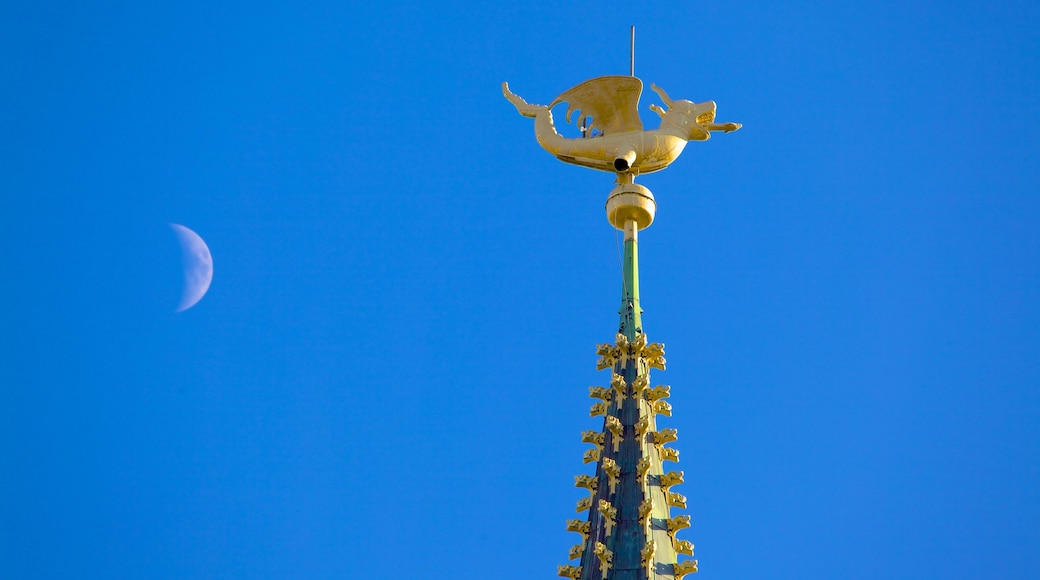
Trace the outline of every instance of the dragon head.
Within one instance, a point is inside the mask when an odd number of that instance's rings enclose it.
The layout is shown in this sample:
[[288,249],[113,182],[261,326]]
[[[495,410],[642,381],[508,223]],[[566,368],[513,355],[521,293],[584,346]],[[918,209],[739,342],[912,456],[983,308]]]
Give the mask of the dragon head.
[[707,140],[710,136],[709,130],[703,126],[714,123],[716,112],[716,103],[712,101],[697,103],[685,99],[674,100],[670,98],[664,90],[652,83],[651,87],[666,105],[667,109],[651,104],[651,109],[658,113],[662,118],[661,129],[672,129],[688,140]]

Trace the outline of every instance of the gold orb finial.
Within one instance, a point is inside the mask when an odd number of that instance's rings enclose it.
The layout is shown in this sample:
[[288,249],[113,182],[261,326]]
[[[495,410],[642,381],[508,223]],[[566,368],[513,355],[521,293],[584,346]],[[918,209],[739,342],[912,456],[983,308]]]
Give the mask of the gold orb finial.
[[608,220],[615,228],[625,231],[627,222],[634,221],[638,230],[642,230],[648,227],[653,222],[656,212],[656,201],[649,189],[641,185],[629,182],[620,184],[611,191],[606,203],[606,211]]

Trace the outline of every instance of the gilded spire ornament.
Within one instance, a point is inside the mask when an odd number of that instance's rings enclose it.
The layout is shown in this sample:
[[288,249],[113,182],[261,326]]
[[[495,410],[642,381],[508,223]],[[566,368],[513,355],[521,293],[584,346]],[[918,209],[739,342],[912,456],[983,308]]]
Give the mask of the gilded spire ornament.
[[[649,105],[661,118],[660,128],[653,130],[644,130],[638,112],[638,104],[643,88],[642,81],[634,76],[603,76],[586,81],[561,94],[547,106],[530,104],[509,90],[508,83],[502,83],[503,94],[523,116],[534,118],[536,138],[543,148],[565,162],[610,172],[644,174],[663,169],[678,158],[689,140],[708,141],[711,132],[732,132],[742,126],[736,123],[715,123],[716,103],[712,101],[697,103],[682,99],[673,100],[658,85],[650,85],[666,106]],[[569,123],[574,112],[578,111],[577,123],[582,127],[582,136],[578,138],[565,138],[556,131],[551,108],[564,102],[568,103],[566,118]]]
[[[582,432],[582,441],[590,444],[583,462],[596,464],[594,474],[577,475],[574,484],[590,493],[578,502],[577,512],[589,511],[587,520],[567,520],[567,530],[580,534],[580,543],[569,549],[571,563],[557,567],[559,576],[576,580],[678,580],[697,571],[693,543],[675,535],[692,525],[690,515],[671,515],[672,508],[686,509],[687,497],[671,489],[685,481],[683,471],[664,470],[663,463],[679,461],[678,449],[668,446],[678,440],[677,429],[657,427],[658,416],[671,417],[670,386],[651,384],[650,370],[665,370],[664,344],[650,343],[642,327],[638,277],[637,234],[653,222],[657,204],[649,189],[634,183],[636,176],[664,169],[679,157],[688,142],[708,140],[713,132],[732,132],[742,127],[737,123],[715,123],[716,103],[671,99],[659,86],[651,85],[664,105],[649,105],[662,119],[659,129],[644,130],[637,110],[643,82],[633,76],[606,76],[588,80],[559,95],[548,106],[529,104],[502,84],[503,94],[522,116],[534,118],[537,143],[561,161],[616,174],[616,185],[606,200],[607,221],[624,233],[625,247],[620,321],[614,343],[597,345],[597,370],[611,370],[610,385],[588,387],[593,400],[589,417],[603,417],[602,429]],[[581,137],[565,138],[556,131],[551,108],[566,102],[568,123],[576,111]]]

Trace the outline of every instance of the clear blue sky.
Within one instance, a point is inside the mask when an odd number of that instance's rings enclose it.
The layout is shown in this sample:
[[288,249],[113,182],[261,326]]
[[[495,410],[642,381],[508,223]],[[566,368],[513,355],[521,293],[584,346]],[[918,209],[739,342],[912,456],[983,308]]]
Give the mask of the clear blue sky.
[[[595,369],[595,343],[612,340],[621,290],[615,236],[602,211],[612,176],[560,163],[536,146],[531,124],[500,96],[502,80],[529,101],[545,103],[585,78],[628,71],[628,26],[637,25],[636,74],[679,98],[717,101],[719,120],[744,123],[742,131],[691,144],[671,169],[639,179],[658,196],[659,218],[640,238],[644,322],[651,340],[666,342],[669,366],[653,383],[671,385],[685,482],[701,579],[1040,578],[1040,7],[1036,2],[692,2],[430,3],[23,2],[9,5],[0,21],[0,234],[3,242],[0,329],[0,578],[54,578],[553,578],[575,537],[563,529],[582,493],[572,482],[584,467],[580,431],[600,427],[588,415],[587,387],[609,380]],[[180,261],[170,222],[186,224],[210,243],[216,272],[208,295],[192,309],[176,315]]]

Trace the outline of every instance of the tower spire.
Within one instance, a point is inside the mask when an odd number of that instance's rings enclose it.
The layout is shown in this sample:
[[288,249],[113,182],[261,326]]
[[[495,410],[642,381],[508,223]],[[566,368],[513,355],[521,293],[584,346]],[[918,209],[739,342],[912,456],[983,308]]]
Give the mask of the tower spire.
[[651,225],[657,207],[651,191],[632,182],[631,176],[622,178],[608,199],[606,208],[609,222],[625,234],[621,309],[619,313],[619,329],[614,344],[598,344],[598,370],[611,369],[610,387],[590,386],[590,395],[597,400],[589,414],[603,417],[602,431],[584,431],[582,440],[594,445],[585,455],[586,463],[596,462],[595,475],[577,475],[576,486],[589,490],[589,495],[578,502],[578,512],[589,510],[588,521],[570,520],[567,529],[581,533],[581,542],[570,550],[571,559],[581,562],[558,567],[558,575],[578,580],[671,580],[696,571],[697,560],[678,561],[678,555],[693,556],[693,544],[675,535],[689,524],[689,516],[671,516],[671,508],[686,508],[686,498],[670,488],[684,481],[682,471],[665,471],[665,462],[678,462],[678,451],[666,445],[677,440],[676,429],[658,429],[657,415],[671,416],[668,385],[651,387],[650,370],[665,368],[664,345],[648,342],[642,326],[638,274],[638,231]]
[[[671,416],[668,385],[651,386],[650,370],[665,370],[664,344],[649,343],[643,327],[639,295],[638,234],[652,224],[656,211],[655,197],[646,187],[634,183],[635,176],[664,169],[678,157],[689,140],[707,140],[712,132],[739,130],[739,123],[715,124],[715,103],[671,99],[661,88],[651,85],[666,106],[650,105],[661,118],[660,129],[645,131],[636,109],[643,83],[633,76],[608,76],[586,81],[561,94],[549,106],[529,104],[503,84],[503,94],[522,116],[534,118],[537,142],[561,161],[617,174],[617,184],[608,197],[605,208],[609,224],[624,232],[623,284],[618,329],[614,343],[597,345],[597,370],[611,370],[610,386],[591,386],[588,393],[595,401],[589,415],[602,418],[602,429],[583,431],[581,440],[591,445],[584,455],[584,463],[596,465],[594,473],[577,475],[574,484],[589,493],[577,502],[577,512],[588,512],[587,517],[567,520],[567,530],[580,534],[580,541],[569,550],[571,563],[557,567],[559,576],[576,580],[677,580],[698,570],[691,542],[676,535],[691,524],[689,515],[671,515],[672,508],[686,508],[686,498],[671,488],[684,482],[684,473],[664,464],[678,462],[679,452],[668,444],[677,440],[676,428],[658,428],[658,416]],[[551,107],[567,101],[567,119],[580,110],[577,122],[582,129],[580,138],[565,138],[556,131]]]

